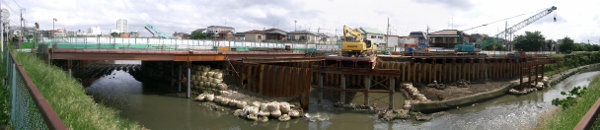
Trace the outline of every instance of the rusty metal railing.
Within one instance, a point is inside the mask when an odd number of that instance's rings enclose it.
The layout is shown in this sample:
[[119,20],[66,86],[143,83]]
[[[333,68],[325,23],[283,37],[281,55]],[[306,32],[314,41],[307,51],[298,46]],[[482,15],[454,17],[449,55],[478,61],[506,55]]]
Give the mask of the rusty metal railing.
[[590,129],[596,120],[596,119],[600,113],[600,98],[599,98],[588,111],[576,126],[574,129],[575,130],[586,130]]
[[16,58],[14,54],[7,49],[4,49],[4,58],[6,65],[6,86],[10,89],[11,93],[10,119],[11,125],[14,129],[46,129],[59,130],[68,129],[43,96],[29,77],[26,72]]

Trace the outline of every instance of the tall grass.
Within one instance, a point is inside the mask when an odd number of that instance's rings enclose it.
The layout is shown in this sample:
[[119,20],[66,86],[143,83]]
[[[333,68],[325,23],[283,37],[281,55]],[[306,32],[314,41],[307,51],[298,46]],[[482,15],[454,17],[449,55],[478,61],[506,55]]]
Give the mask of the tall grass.
[[600,96],[600,77],[596,77],[588,87],[588,90],[577,98],[577,103],[573,106],[569,107],[565,109],[557,108],[556,112],[552,112],[551,117],[544,121],[539,124],[537,129],[554,129],[558,130],[573,129],[582,118],[596,101]]
[[78,81],[70,79],[67,73],[66,73],[56,66],[50,66],[46,64],[33,55],[26,53],[16,53],[16,57],[39,90],[65,124],[70,129],[91,130],[96,129],[103,130],[126,129],[144,129],[136,123],[120,118],[118,111],[96,103],[86,94],[83,86]]
[[585,53],[580,53],[565,55],[558,54],[554,55],[551,56],[556,57],[565,57],[565,59],[561,62],[547,65],[546,64],[544,69],[546,70],[545,75],[553,75],[561,72],[566,71],[572,68],[575,68],[580,66],[598,63],[600,63],[600,53],[598,52],[587,52]]

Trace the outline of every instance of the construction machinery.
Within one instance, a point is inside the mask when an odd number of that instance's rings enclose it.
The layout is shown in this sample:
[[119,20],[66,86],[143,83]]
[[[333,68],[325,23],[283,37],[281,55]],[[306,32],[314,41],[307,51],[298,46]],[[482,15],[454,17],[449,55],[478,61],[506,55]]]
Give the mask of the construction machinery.
[[150,24],[146,24],[145,29],[147,30],[154,36],[158,35],[159,37],[167,39],[170,37],[164,34],[160,31],[156,29],[151,25]]
[[[358,31],[354,29],[347,27],[344,24],[343,30],[344,38],[343,36],[342,49],[342,56],[349,57],[355,57],[353,56],[360,57],[372,56],[377,49],[377,46],[372,44],[370,40],[365,40],[362,34]],[[346,36],[350,35],[354,36],[351,39]]]
[[414,54],[412,55],[419,53],[428,53],[430,52],[429,47],[428,45],[422,42],[421,43],[415,44],[404,44],[404,54],[402,55],[407,55],[407,53],[410,54]]
[[[462,35],[462,31],[464,31],[486,26],[491,23],[481,25],[460,31],[457,31],[457,36],[461,39],[463,43],[455,45],[455,51],[458,52],[479,52],[483,48],[497,42],[497,38],[502,37],[506,37],[513,34],[514,33],[532,23],[544,17],[549,14],[550,14],[558,8],[554,6],[552,6],[552,7],[544,9],[543,10],[516,24],[512,26],[493,36],[495,38],[487,38],[487,40],[482,41],[476,44],[477,43],[470,43],[467,41],[465,39]],[[505,20],[519,16],[523,15],[523,14],[515,16],[504,19]],[[554,17],[554,21],[556,21],[556,17]],[[494,21],[496,22],[491,22],[494,23],[499,21]]]

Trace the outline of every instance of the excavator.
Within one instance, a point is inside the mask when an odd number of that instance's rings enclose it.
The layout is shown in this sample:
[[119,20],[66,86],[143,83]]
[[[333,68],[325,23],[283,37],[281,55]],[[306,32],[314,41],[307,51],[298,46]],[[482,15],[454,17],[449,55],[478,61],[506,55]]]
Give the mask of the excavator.
[[[354,29],[350,28],[345,25],[344,25],[343,29],[344,35],[342,45],[342,56],[347,57],[363,57],[372,56],[377,49],[377,46],[372,44],[370,40],[365,40],[361,33]],[[354,37],[352,38],[346,37],[350,34]]]

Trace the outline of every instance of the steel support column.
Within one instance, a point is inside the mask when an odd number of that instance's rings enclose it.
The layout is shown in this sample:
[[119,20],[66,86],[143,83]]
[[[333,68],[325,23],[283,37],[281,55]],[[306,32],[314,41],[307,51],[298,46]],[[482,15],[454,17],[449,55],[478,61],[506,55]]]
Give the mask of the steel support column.
[[191,72],[191,66],[188,62],[187,71],[187,75],[186,79],[187,83],[187,92],[186,97],[189,98],[190,98],[191,84],[191,78],[190,80]]
[[346,76],[343,74],[341,74],[341,81],[340,86],[342,90],[341,92],[340,90],[340,102],[343,104],[345,104],[345,99],[346,91],[345,93],[346,85]]
[[367,106],[369,105],[369,92],[371,85],[371,80],[372,76],[364,76],[365,85],[365,89],[366,91],[364,93],[364,105]]
[[390,77],[390,91],[391,91],[389,95],[389,109],[392,110],[394,109],[394,102],[395,86],[395,77]]
[[68,66],[67,64],[68,68],[68,71],[69,79],[72,79],[73,75],[72,77],[72,60],[68,60]]
[[178,83],[178,92],[181,92],[182,78],[182,69],[181,65],[178,65],[177,69],[178,67],[178,81],[177,79]]
[[319,84],[318,97],[318,103],[321,103],[321,101],[323,97],[323,87],[324,89],[323,82],[323,73],[319,73],[319,80],[318,78],[319,82],[318,80]]

